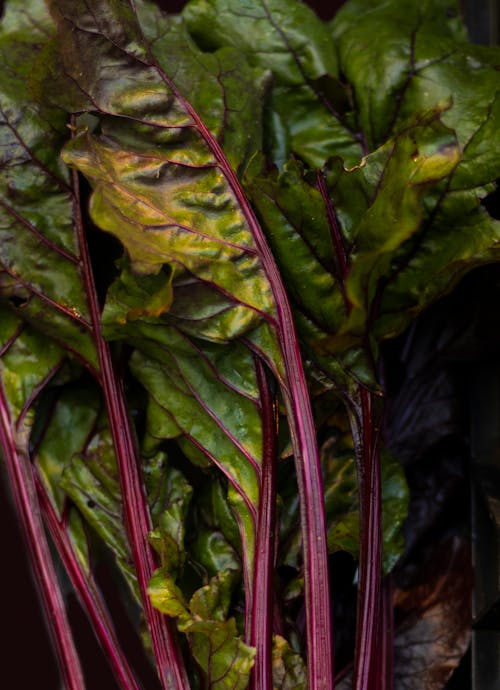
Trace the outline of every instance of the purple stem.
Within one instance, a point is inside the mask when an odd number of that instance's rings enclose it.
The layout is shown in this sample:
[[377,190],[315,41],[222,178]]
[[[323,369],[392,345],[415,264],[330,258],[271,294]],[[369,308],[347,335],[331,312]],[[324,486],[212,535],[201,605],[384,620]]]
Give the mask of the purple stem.
[[250,627],[251,633],[250,644],[256,648],[255,663],[251,674],[250,690],[273,690],[272,667],[273,599],[273,584],[276,526],[275,519],[276,498],[275,475],[275,464],[277,456],[277,411],[275,403],[271,395],[264,365],[260,358],[255,357],[255,364],[262,407],[263,433],[263,454],[260,487],[260,493],[254,573],[253,602]]
[[0,386],[0,445],[2,449],[15,504],[31,559],[50,631],[51,631],[60,665],[65,687],[69,690],[85,690],[84,678],[69,623],[41,517],[31,464],[25,454],[19,454],[17,448],[4,391]]
[[393,596],[393,586],[391,574],[384,579],[382,586],[383,611],[382,620],[382,638],[383,650],[381,660],[382,666],[381,670],[382,690],[393,690],[394,686],[394,619]]
[[345,283],[349,268],[349,264],[347,254],[345,250],[343,237],[341,232],[336,213],[331,200],[327,187],[323,171],[317,170],[316,177],[317,187],[322,197],[325,207],[329,224],[332,241],[339,267],[338,282],[348,313],[352,307],[346,291]]
[[101,335],[101,316],[81,213],[81,204],[79,192],[78,173],[73,171],[74,216],[81,255],[82,269],[100,367],[101,381],[109,419],[120,480],[125,526],[131,550],[146,620],[150,634],[160,680],[165,690],[185,690],[190,687],[176,636],[170,621],[152,606],[147,589],[156,566],[153,552],[148,540],[152,525],[144,487],[140,471],[139,456],[131,421],[128,414],[122,382],[115,373],[109,346]]
[[35,482],[43,517],[62,562],[74,588],[100,642],[118,681],[124,690],[139,690],[139,686],[122,651],[106,606],[91,574],[85,573],[81,563],[77,557],[67,533],[58,517],[38,472],[35,476]]
[[287,409],[296,466],[301,508],[301,527],[304,550],[304,571],[307,620],[308,685],[315,690],[331,690],[333,686],[332,630],[325,514],[321,470],[312,410],[297,336],[288,297],[275,261],[265,237],[238,179],[218,143],[192,107],[178,92],[167,77],[163,75],[167,83],[181,101],[195,122],[202,136],[213,153],[235,196],[249,225],[274,296],[278,319],[277,333],[286,372],[287,386],[283,391],[283,398]]
[[[333,646],[325,515],[321,468],[316,439],[316,432],[303,364],[289,300],[276,263],[261,227],[234,171],[225,156],[221,147],[191,104],[183,96],[150,54],[150,63],[155,65],[161,78],[187,111],[216,160],[230,187],[243,213],[251,231],[262,265],[271,287],[276,306],[278,321],[276,330],[282,353],[286,374],[286,384],[282,392],[287,411],[296,466],[301,510],[301,529],[304,553],[304,569],[307,637],[308,681],[310,690],[332,690],[334,682],[333,667]],[[135,12],[134,0],[129,0],[131,6]]]
[[354,676],[354,690],[373,690],[381,687],[379,662],[381,658],[382,650],[380,631],[380,616],[382,612],[381,595],[382,554],[381,491],[379,449],[379,426],[375,417],[374,407],[374,395],[360,384],[357,389],[356,411],[351,416],[351,422],[356,455],[359,497],[360,523],[360,549],[357,618]]

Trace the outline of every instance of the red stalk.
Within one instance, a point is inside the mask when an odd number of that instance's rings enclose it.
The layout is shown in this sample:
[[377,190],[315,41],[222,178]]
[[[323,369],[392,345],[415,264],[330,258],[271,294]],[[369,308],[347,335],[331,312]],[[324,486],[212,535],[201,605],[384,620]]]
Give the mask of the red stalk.
[[391,575],[387,575],[382,584],[383,614],[381,618],[382,628],[382,639],[383,649],[381,661],[381,670],[382,690],[393,690],[394,686],[394,620],[393,597],[393,585]]
[[272,671],[273,596],[273,581],[276,527],[275,520],[276,497],[275,478],[275,464],[277,456],[277,437],[276,408],[270,392],[264,365],[259,358],[254,357],[262,407],[263,431],[263,454],[260,487],[260,498],[254,570],[253,605],[251,615],[251,633],[250,644],[256,648],[255,664],[253,668],[250,683],[250,690],[273,690]]
[[351,423],[356,455],[359,497],[360,523],[360,550],[356,639],[354,677],[354,690],[378,690],[381,686],[379,662],[382,654],[382,647],[380,631],[380,616],[382,612],[381,591],[382,559],[381,491],[379,449],[379,427],[374,409],[374,395],[362,386],[357,386],[356,412],[351,413]]
[[69,690],[85,690],[85,684],[83,675],[64,604],[40,513],[32,468],[27,456],[18,452],[4,391],[0,386],[0,446],[3,452],[7,472],[16,508],[27,545],[46,616],[46,620],[53,638],[65,687]]
[[[308,684],[311,690],[332,690],[334,682],[332,629],[324,500],[321,469],[311,404],[297,336],[288,297],[279,271],[262,229],[235,173],[225,156],[220,145],[193,107],[184,97],[150,54],[150,60],[165,83],[189,114],[218,164],[239,204],[251,231],[263,267],[273,292],[277,313],[277,334],[281,349],[286,373],[286,382],[282,392],[287,411],[296,466],[301,512],[301,528],[304,552],[304,574],[306,611]],[[135,13],[134,0],[129,0],[130,4]]]
[[120,685],[125,690],[140,690],[122,650],[105,604],[91,574],[86,574],[76,555],[67,533],[60,521],[38,472],[35,476],[35,482],[39,501],[45,522],[74,588],[99,640]]
[[120,479],[125,525],[135,568],[145,616],[151,637],[152,645],[162,686],[167,690],[185,690],[190,687],[176,636],[170,621],[152,606],[147,589],[149,581],[156,567],[154,554],[148,540],[152,525],[140,470],[139,456],[131,421],[126,406],[123,386],[115,372],[109,346],[101,335],[101,316],[81,213],[81,206],[77,171],[73,172],[74,217],[81,255],[82,269],[100,367],[101,382],[108,414]]

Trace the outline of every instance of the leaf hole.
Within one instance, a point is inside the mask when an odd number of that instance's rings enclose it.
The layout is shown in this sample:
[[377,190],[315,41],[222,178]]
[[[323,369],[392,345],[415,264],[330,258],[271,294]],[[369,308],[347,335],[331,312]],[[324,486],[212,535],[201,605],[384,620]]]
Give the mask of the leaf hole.
[[486,210],[492,218],[496,220],[500,220],[500,189],[497,182],[497,188],[481,200],[481,204]]
[[17,309],[21,309],[27,305],[30,299],[26,297],[22,297],[14,295],[9,298],[9,300],[13,307],[17,310]]

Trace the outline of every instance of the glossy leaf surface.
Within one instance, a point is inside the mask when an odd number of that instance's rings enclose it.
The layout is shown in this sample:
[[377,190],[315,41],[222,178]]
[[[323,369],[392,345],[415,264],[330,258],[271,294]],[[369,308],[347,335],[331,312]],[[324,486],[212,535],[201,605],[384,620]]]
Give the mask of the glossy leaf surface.
[[184,14],[190,31],[201,48],[211,50],[225,46],[233,46],[245,54],[250,64],[264,74],[269,71],[272,76],[267,115],[267,132],[270,143],[271,154],[276,162],[282,165],[292,151],[313,167],[323,165],[331,155],[341,155],[351,165],[359,162],[362,155],[362,145],[354,127],[348,93],[343,88],[338,79],[337,56],[326,27],[305,4],[280,0],[245,1],[237,4],[227,0],[197,0],[187,5]]

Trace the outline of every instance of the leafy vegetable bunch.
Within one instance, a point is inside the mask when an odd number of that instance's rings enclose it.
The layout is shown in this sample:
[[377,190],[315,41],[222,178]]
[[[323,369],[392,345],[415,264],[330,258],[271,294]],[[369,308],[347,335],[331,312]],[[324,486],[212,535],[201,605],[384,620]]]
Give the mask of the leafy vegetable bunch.
[[191,0],[181,15],[167,16],[147,0],[7,0],[0,35],[0,445],[61,664],[64,688],[79,690],[86,687],[52,558],[56,552],[112,666],[118,688],[142,687],[124,652],[93,572],[102,558],[113,573],[164,689],[329,690],[335,686],[330,582],[328,556],[343,549],[358,559],[356,637],[352,671],[336,667],[337,687],[392,688],[392,597],[387,577],[404,548],[401,528],[407,512],[407,491],[402,468],[383,447],[384,389],[379,352],[382,341],[400,334],[421,311],[455,285],[470,268],[497,260],[500,225],[482,204],[500,175],[500,51],[469,44],[454,0],[349,0],[331,23],[321,22],[307,6],[295,0]]

